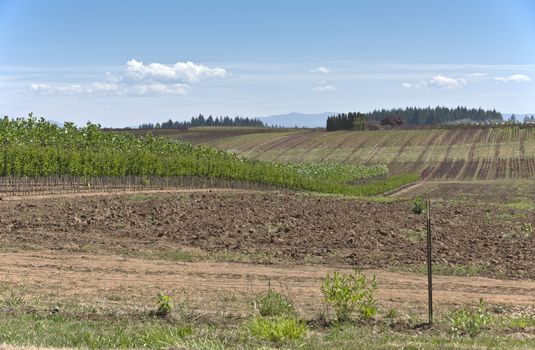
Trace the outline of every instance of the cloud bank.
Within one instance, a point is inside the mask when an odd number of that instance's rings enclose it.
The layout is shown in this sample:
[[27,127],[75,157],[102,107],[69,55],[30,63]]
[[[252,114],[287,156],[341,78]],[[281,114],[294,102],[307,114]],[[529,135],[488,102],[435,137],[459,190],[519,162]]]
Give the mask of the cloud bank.
[[331,71],[330,69],[323,66],[319,66],[319,67],[310,70],[310,73],[318,73],[327,74],[331,73]]
[[437,88],[446,89],[452,89],[461,87],[467,83],[464,79],[457,79],[451,78],[441,75],[436,75],[438,76],[434,76],[429,82],[429,85]]
[[506,82],[529,82],[532,80],[531,79],[528,75],[520,74],[515,74],[505,77],[501,76],[493,78],[497,81]]
[[173,65],[166,65],[158,63],[151,63],[146,66],[143,62],[132,59],[126,63],[126,67],[123,73],[117,77],[118,81],[153,83],[167,83],[171,82],[188,83],[192,83],[213,78],[225,78],[227,74],[226,70],[222,68],[211,68],[204,65],[196,64],[192,62],[178,62]]
[[313,91],[320,92],[325,92],[338,90],[337,89],[335,86],[331,85],[321,85],[323,86],[318,86],[314,88],[313,87]]
[[431,87],[441,89],[451,89],[460,88],[467,84],[467,81],[463,78],[457,79],[441,75],[437,75],[433,77],[428,81],[422,81],[415,83],[403,82],[401,85],[405,88],[409,89],[410,88],[418,88]]
[[217,67],[213,68],[191,62],[178,62],[172,65],[167,65],[159,63],[151,63],[146,65],[142,62],[134,59],[128,61],[122,71],[115,74],[106,72],[106,81],[82,84],[31,83],[29,87],[30,92],[40,95],[128,95],[143,96],[166,95],[186,95],[191,84],[196,84],[206,80],[227,78],[228,73],[225,69]]

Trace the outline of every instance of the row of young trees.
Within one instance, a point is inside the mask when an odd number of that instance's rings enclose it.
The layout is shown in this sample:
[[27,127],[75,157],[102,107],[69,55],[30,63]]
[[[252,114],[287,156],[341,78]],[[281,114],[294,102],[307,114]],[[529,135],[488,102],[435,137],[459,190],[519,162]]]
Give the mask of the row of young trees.
[[[323,192],[358,195],[380,193],[417,179],[415,175],[399,176],[363,184],[353,185],[347,180],[357,177],[374,177],[385,173],[385,168],[379,167],[354,166],[349,168],[333,167],[317,169],[309,166],[305,169],[293,165],[247,160],[230,153],[206,147],[194,146],[188,143],[150,135],[139,137],[129,133],[103,132],[98,125],[88,123],[85,127],[78,128],[72,123],[67,123],[61,128],[43,119],[38,120],[30,116],[27,120],[21,118],[13,120],[6,117],[0,120],[0,176],[35,177],[46,177],[66,175],[84,177],[146,176],[175,177],[190,176],[233,180]],[[344,177],[342,173],[347,173],[352,176]]]
[[190,121],[174,121],[171,119],[165,122],[153,124],[154,123],[141,124],[138,129],[169,129],[186,130],[190,127],[203,126],[215,126],[238,127],[265,127],[264,123],[260,120],[256,118],[241,117],[237,116],[233,118],[227,116],[215,117],[210,116],[206,118],[201,114],[196,117],[192,117]]
[[443,107],[426,108],[409,107],[402,109],[389,109],[375,110],[368,113],[353,112],[334,115],[327,118],[327,131],[344,130],[362,130],[369,125],[387,125],[391,126],[410,125],[419,126],[417,125],[449,124],[457,122],[469,121],[481,123],[503,121],[502,114],[495,110],[471,109],[464,107],[451,108]]

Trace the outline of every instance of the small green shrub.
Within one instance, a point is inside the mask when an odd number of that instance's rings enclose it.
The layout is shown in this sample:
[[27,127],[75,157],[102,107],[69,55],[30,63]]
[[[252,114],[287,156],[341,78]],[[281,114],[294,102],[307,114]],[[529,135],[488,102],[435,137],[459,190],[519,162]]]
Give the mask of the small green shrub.
[[375,276],[370,280],[359,270],[355,270],[351,273],[345,274],[334,272],[333,276],[328,275],[324,280],[321,288],[325,301],[333,307],[338,322],[344,322],[350,320],[353,311],[357,311],[361,319],[367,320],[373,317],[377,314],[377,301],[373,295],[377,287]]
[[257,338],[267,340],[274,342],[280,342],[288,340],[299,339],[303,338],[307,331],[306,325],[302,322],[293,317],[286,317],[268,318],[256,317],[246,326],[251,335]]
[[391,326],[396,324],[399,316],[399,311],[395,308],[391,308],[385,316],[385,320],[387,325]]
[[471,337],[478,335],[481,331],[489,325],[492,320],[492,316],[488,310],[486,310],[483,299],[480,299],[479,307],[475,310],[474,309],[465,307],[454,311],[448,318],[451,325],[451,330],[454,335],[468,335]]
[[155,313],[156,316],[161,317],[165,317],[169,315],[172,311],[174,307],[174,304],[172,298],[168,295],[160,291],[157,295],[157,309]]
[[266,293],[262,293],[257,295],[254,300],[254,305],[255,309],[257,309],[261,316],[272,316],[295,315],[295,310],[293,304],[288,298],[281,294],[270,289]]
[[423,199],[419,196],[417,196],[414,201],[413,204],[412,212],[415,214],[419,215],[424,213],[425,211],[425,204]]

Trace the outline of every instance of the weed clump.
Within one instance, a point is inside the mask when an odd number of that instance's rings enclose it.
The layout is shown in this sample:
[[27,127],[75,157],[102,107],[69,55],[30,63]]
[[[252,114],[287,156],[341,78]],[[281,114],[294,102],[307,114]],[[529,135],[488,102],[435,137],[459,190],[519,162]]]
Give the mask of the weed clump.
[[307,333],[307,328],[304,322],[298,320],[294,317],[286,317],[269,318],[255,317],[246,327],[251,335],[257,338],[274,342],[280,342],[290,340],[301,339]]
[[325,301],[333,307],[338,322],[342,322],[349,321],[353,312],[357,311],[361,320],[368,320],[374,317],[377,313],[377,301],[374,296],[377,286],[375,275],[370,281],[360,270],[355,270],[351,273],[346,274],[335,272],[332,276],[328,275],[324,280],[321,288]]
[[492,316],[485,306],[483,299],[480,299],[479,307],[476,310],[466,307],[456,310],[448,317],[451,327],[452,334],[459,336],[464,335],[468,335],[473,338],[477,335],[490,324],[492,320]]
[[157,308],[153,314],[157,316],[163,318],[167,317],[172,311],[174,307],[174,304],[172,299],[171,296],[162,292],[159,292],[156,297],[157,301]]
[[285,296],[270,289],[266,292],[257,295],[253,301],[255,309],[259,312],[261,316],[269,316],[271,317],[276,316],[291,315],[295,315],[295,309],[293,303]]

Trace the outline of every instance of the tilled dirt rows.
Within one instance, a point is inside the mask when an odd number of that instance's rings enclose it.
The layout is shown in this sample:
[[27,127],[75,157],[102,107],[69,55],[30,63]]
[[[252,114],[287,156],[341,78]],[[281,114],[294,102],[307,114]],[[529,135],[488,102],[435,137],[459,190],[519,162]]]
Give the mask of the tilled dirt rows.
[[[113,254],[149,250],[196,249],[206,252],[268,257],[270,262],[329,264],[346,264],[368,269],[384,269],[401,266],[422,264],[425,260],[425,243],[423,239],[424,217],[411,213],[412,203],[403,201],[384,203],[297,194],[242,192],[154,193],[150,194],[28,199],[12,201],[0,201],[0,243],[4,251],[26,249]],[[535,278],[535,235],[525,230],[528,224],[535,225],[535,216],[532,210],[519,213],[514,210],[494,206],[440,203],[433,209],[434,259],[437,264],[448,265],[479,266],[482,275],[519,278]]]

